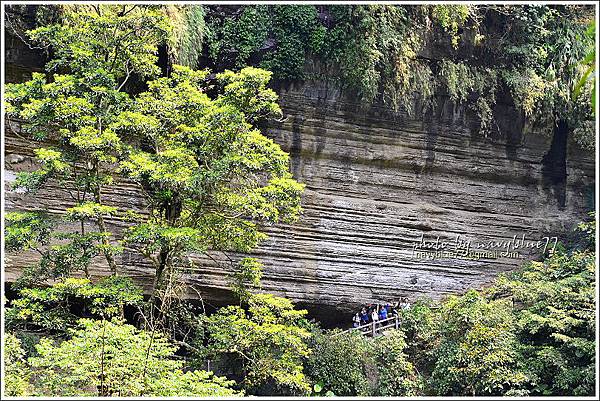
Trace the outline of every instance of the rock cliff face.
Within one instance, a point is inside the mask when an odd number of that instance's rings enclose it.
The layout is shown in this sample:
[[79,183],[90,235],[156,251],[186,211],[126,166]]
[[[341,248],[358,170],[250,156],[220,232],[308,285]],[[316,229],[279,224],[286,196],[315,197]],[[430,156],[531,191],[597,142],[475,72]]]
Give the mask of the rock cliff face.
[[[477,132],[477,123],[472,116],[443,97],[438,98],[436,111],[412,117],[377,105],[364,107],[350,95],[344,95],[324,82],[307,82],[278,89],[285,119],[273,126],[269,135],[290,153],[294,177],[307,185],[303,201],[304,212],[297,225],[268,227],[269,238],[255,253],[265,264],[263,289],[292,299],[314,310],[331,307],[347,312],[368,302],[394,301],[403,296],[411,298],[426,295],[437,298],[489,283],[498,272],[513,270],[527,259],[540,254],[542,249],[531,247],[531,242],[550,235],[565,240],[576,223],[593,207],[594,157],[557,133],[523,133],[523,121],[509,105],[498,105],[494,113],[501,116],[499,132],[492,137],[485,137]],[[446,250],[451,249],[456,238],[472,241],[472,245],[521,239],[523,235],[529,247],[517,249],[513,254],[497,258],[463,259],[444,255],[435,259],[424,259],[413,247],[422,241],[450,242]],[[217,304],[229,298],[226,276],[229,271],[224,255],[213,255],[214,259],[197,257],[198,272],[186,277],[204,300]],[[32,148],[39,147],[18,136],[19,126],[13,122],[5,137],[5,181],[11,181],[15,172],[32,168]],[[7,209],[62,209],[71,202],[59,188],[48,188],[34,197],[13,192],[7,194]],[[151,286],[152,271],[147,263],[135,255],[126,253],[119,259],[121,272],[132,276],[142,285]],[[141,205],[136,187],[121,180],[110,192],[110,202],[116,206]],[[10,256],[6,265],[6,277],[11,282],[23,267],[35,259],[33,253]],[[16,80],[22,68],[16,57],[7,60],[10,80]],[[108,273],[108,268],[99,260],[92,270],[94,278]],[[30,57],[27,51],[10,50],[11,42],[7,41],[10,53]],[[122,227],[115,220],[110,228],[118,232]]]

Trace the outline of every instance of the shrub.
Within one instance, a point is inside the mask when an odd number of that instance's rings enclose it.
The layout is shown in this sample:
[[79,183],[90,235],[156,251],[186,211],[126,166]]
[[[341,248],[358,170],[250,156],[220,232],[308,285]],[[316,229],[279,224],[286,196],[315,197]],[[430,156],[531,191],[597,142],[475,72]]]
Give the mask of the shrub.
[[491,291],[492,296],[511,298],[515,305],[514,314],[516,334],[521,344],[518,348],[524,369],[531,378],[531,393],[535,395],[593,395],[596,377],[595,366],[595,348],[596,344],[595,319],[595,305],[597,293],[595,286],[595,253],[587,251],[576,251],[572,253],[556,254],[542,262],[530,262],[523,271],[499,278],[495,286]]
[[5,333],[3,340],[4,368],[3,383],[4,381],[4,395],[9,396],[24,396],[28,395],[28,382],[30,374],[26,368],[24,357],[25,353],[21,346],[20,340],[11,333]]
[[237,368],[234,373],[242,377],[241,386],[250,393],[259,395],[264,393],[294,395],[307,395],[311,390],[303,372],[302,359],[308,356],[310,351],[305,341],[311,336],[304,318],[306,310],[295,310],[292,302],[287,299],[274,296],[270,294],[252,294],[248,300],[247,310],[237,306],[228,306],[220,309],[212,315],[202,319],[206,333],[206,338],[199,338],[198,343],[203,344],[206,340],[207,346],[200,345],[201,351],[195,356],[202,358],[209,356],[213,358],[228,358],[229,366]]
[[28,359],[33,371],[34,395],[43,396],[219,396],[237,395],[229,388],[232,382],[203,371],[191,371],[183,373],[183,361],[172,359],[177,348],[168,342],[161,333],[141,331],[118,320],[108,321],[97,321],[81,318],[79,328],[71,331],[72,338],[57,344],[48,339],[42,339],[36,347],[39,355]]
[[518,342],[514,332],[515,324],[509,303],[505,301],[491,301],[475,290],[471,290],[461,297],[452,296],[443,303],[438,315],[438,321],[436,332],[439,337],[439,341],[434,350],[436,358],[433,370],[428,385],[428,392],[439,395],[502,395],[515,390],[521,389],[528,379],[517,367],[517,355]]
[[374,344],[374,354],[378,371],[378,377],[376,394],[383,396],[413,396],[418,395],[422,384],[419,377],[417,375],[413,365],[409,360],[407,354],[405,353],[407,346],[403,332],[399,330],[389,330],[382,336],[375,339]]
[[368,379],[368,373],[374,369],[374,363],[371,350],[372,346],[368,339],[357,333],[336,333],[329,335],[322,332],[316,332],[310,344],[312,352],[304,365],[308,375],[314,383],[323,383],[323,390],[332,392],[337,396],[366,396],[371,394],[371,384]]

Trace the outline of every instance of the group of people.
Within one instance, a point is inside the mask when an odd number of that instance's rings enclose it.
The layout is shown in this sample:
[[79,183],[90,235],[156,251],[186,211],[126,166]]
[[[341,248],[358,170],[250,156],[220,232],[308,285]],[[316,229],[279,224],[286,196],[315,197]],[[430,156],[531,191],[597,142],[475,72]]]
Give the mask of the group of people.
[[353,328],[357,328],[364,325],[375,322],[376,323],[387,318],[397,316],[401,310],[405,310],[410,308],[410,304],[407,297],[405,297],[393,304],[387,303],[383,305],[379,304],[371,304],[363,308],[353,316]]

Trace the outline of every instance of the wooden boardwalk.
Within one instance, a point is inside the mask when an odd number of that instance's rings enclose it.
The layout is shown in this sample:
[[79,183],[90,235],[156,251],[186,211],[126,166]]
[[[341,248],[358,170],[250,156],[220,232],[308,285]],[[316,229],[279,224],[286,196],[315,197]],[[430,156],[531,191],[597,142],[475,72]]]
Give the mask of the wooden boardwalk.
[[338,333],[334,334],[334,336],[340,335],[346,333],[357,331],[361,334],[366,336],[375,337],[383,334],[384,331],[392,328],[397,329],[400,327],[400,315],[396,315],[391,317],[373,322],[367,324],[361,325],[355,328],[351,328],[345,331]]

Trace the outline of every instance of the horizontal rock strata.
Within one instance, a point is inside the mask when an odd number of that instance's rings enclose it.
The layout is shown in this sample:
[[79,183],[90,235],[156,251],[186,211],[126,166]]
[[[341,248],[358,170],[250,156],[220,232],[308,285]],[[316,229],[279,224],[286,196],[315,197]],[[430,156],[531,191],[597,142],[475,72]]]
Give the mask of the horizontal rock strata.
[[[562,185],[548,185],[542,161],[552,142],[551,133],[522,134],[518,144],[509,141],[510,131],[486,138],[475,131],[473,119],[449,102],[439,99],[437,110],[429,115],[412,117],[377,106],[362,110],[358,104],[315,83],[308,83],[302,86],[280,90],[285,118],[268,132],[291,156],[291,167],[295,178],[306,184],[302,216],[297,224],[266,227],[269,238],[255,253],[265,264],[263,289],[308,305],[319,305],[351,310],[364,303],[393,301],[402,296],[430,296],[437,298],[487,284],[500,272],[514,270],[526,260],[540,255],[538,250],[519,250],[519,257],[471,260],[444,257],[431,260],[415,258],[414,247],[422,239],[453,242],[457,236],[474,242],[509,241],[515,236],[533,240],[555,235],[563,240],[591,206],[586,197],[594,183],[594,160],[571,143],[567,155],[567,176]],[[226,277],[231,268],[223,255],[215,254],[211,258],[196,256],[197,270],[185,278],[197,290],[188,292],[193,297],[200,295],[206,302],[223,303],[229,296]],[[19,126],[13,122],[5,141],[5,179],[9,182],[16,172],[33,168],[32,151],[35,146],[18,136]],[[6,204],[9,209],[47,209],[57,213],[71,203],[61,189],[50,187],[33,196],[10,192]],[[119,259],[121,271],[148,289],[152,281],[152,270],[146,260],[126,251]],[[118,207],[143,209],[138,190],[130,181],[122,180],[107,193],[108,203]],[[13,280],[24,266],[36,259],[32,253],[11,256],[6,271],[8,280]],[[108,273],[107,266],[99,259],[91,271],[95,278]],[[123,227],[122,223],[112,220],[110,229],[118,233]]]
[[[454,241],[457,236],[474,242],[509,241],[515,236],[535,240],[545,236],[557,236],[562,240],[567,240],[573,228],[593,207],[594,157],[591,152],[584,152],[570,141],[566,150],[563,141],[553,141],[553,132],[525,133],[523,118],[509,105],[497,105],[494,111],[498,124],[488,136],[478,131],[476,118],[443,97],[438,98],[435,111],[412,116],[378,105],[365,106],[352,95],[343,95],[328,82],[306,82],[295,86],[278,88],[285,119],[272,126],[267,134],[291,154],[291,169],[296,179],[306,184],[302,215],[297,224],[266,227],[269,238],[255,253],[265,264],[263,289],[292,299],[310,308],[314,315],[326,319],[328,307],[344,313],[368,302],[394,301],[405,295],[412,299],[422,296],[440,297],[489,284],[498,273],[516,269],[526,260],[539,256],[539,250],[519,250],[519,258],[466,260],[453,258],[418,259],[412,249],[422,240]],[[191,286],[189,297],[202,297],[207,304],[217,305],[231,300],[226,278],[231,268],[226,255],[195,256],[196,270],[184,278]],[[5,131],[5,184],[13,180],[16,172],[34,169],[33,149],[41,145],[23,139],[18,123],[12,121]],[[43,67],[44,55],[27,47],[9,31],[7,37],[6,77],[9,82],[22,81]],[[74,203],[60,187],[51,186],[34,195],[8,192],[5,201],[8,210],[47,210],[57,214]],[[149,263],[138,255],[127,251],[117,260],[121,273],[132,277],[147,290],[151,287],[153,273]],[[107,202],[121,208],[133,208],[143,213],[143,203],[138,190],[132,182],[121,179],[107,193]],[[24,267],[36,261],[36,253],[24,253],[7,257],[5,275],[8,282],[17,278]],[[106,263],[99,257],[91,268],[92,277],[98,278],[109,273]],[[125,226],[121,221],[110,221],[109,229],[118,235]]]

